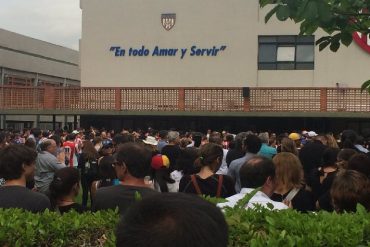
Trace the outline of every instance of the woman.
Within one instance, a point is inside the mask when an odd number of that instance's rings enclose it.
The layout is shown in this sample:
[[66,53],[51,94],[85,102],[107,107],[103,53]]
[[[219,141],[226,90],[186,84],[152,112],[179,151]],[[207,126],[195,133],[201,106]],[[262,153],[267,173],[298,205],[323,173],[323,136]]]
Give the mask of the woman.
[[78,168],[80,169],[81,173],[82,197],[82,205],[87,207],[87,203],[89,194],[90,194],[90,199],[92,203],[91,188],[92,182],[98,178],[98,169],[97,160],[99,156],[99,155],[94,146],[90,141],[86,140],[82,142],[82,152],[79,158],[78,163]]
[[277,186],[274,193],[271,198],[272,200],[285,203],[298,211],[303,212],[311,211],[315,210],[315,206],[313,197],[311,193],[307,191],[303,188],[303,169],[301,164],[297,156],[291,153],[286,152],[282,152],[273,157],[273,162],[275,166],[275,174],[276,172],[275,181]]
[[337,162],[337,157],[340,149],[332,148],[328,148],[324,150],[322,160],[323,158],[323,162],[322,166],[311,171],[310,175],[307,178],[307,183],[312,190],[315,200],[317,200],[317,204],[316,207],[322,209],[329,211],[334,211],[331,202],[330,194],[329,192],[334,179],[337,173],[338,169]]
[[180,192],[191,193],[200,195],[204,195],[214,197],[220,197],[225,198],[234,195],[235,191],[234,182],[232,178],[228,176],[215,174],[218,170],[220,168],[223,156],[223,151],[222,147],[213,143],[208,143],[201,147],[200,153],[200,157],[196,161],[197,165],[201,167],[200,172],[196,174],[184,176],[180,181],[179,190]]
[[94,198],[97,190],[98,189],[104,187],[112,186],[118,184],[119,182],[117,179],[116,173],[113,166],[116,161],[115,160],[113,156],[104,156],[99,159],[98,166],[98,176],[100,180],[93,181],[91,187],[91,192],[92,202]]
[[298,156],[298,150],[296,146],[296,145],[292,139],[285,137],[281,140],[281,146],[280,148],[281,152],[288,152],[293,154],[297,156]]
[[72,167],[65,167],[55,172],[53,180],[51,183],[49,188],[50,192],[50,199],[51,205],[53,209],[58,211],[62,214],[71,210],[76,210],[79,214],[87,211],[89,209],[75,202],[75,199],[79,193],[79,188],[80,178],[78,170]]

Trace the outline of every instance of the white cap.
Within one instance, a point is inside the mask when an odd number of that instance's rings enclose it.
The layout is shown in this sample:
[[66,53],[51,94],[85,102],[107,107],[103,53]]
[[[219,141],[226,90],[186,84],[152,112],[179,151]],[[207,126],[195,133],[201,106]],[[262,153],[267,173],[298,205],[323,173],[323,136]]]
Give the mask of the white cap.
[[310,137],[314,137],[318,135],[317,133],[313,131],[310,131],[306,134]]

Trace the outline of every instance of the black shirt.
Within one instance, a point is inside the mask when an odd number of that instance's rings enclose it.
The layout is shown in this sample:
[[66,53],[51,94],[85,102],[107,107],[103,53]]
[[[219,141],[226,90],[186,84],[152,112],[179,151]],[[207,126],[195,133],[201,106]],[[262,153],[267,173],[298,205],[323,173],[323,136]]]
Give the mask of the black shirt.
[[69,205],[63,206],[58,206],[58,209],[61,214],[63,214],[72,210],[74,210],[79,213],[83,213],[89,211],[89,209],[88,208],[81,205],[77,203],[74,203]]
[[[197,182],[202,194],[207,196],[216,197],[218,186],[219,174],[215,174],[205,179],[203,179],[197,175],[195,175]],[[236,194],[235,189],[235,185],[233,180],[230,176],[224,175],[221,193],[221,198],[226,198]],[[192,176],[188,175],[181,178],[179,186],[179,192],[190,193],[197,194],[196,190],[191,180],[191,177]]]
[[51,207],[50,202],[47,196],[38,192],[34,192],[24,187],[20,186],[4,186],[0,188],[0,208],[18,208],[35,213],[43,212],[46,209],[50,209]]
[[159,192],[152,189],[145,187],[132,186],[124,185],[116,185],[112,186],[97,189],[96,196],[94,202],[93,209],[94,211],[101,210],[114,209],[118,206],[120,214],[124,214],[126,211],[137,199],[136,197],[138,196],[142,198],[150,196],[155,194]]
[[177,159],[178,159],[181,153],[181,150],[179,146],[177,145],[167,145],[163,147],[162,150],[161,154],[166,155],[168,158],[170,162],[170,169],[171,173],[172,171],[177,169],[176,162],[177,164]]
[[[303,189],[300,189],[296,195],[294,197],[291,202],[292,202],[293,209],[294,209],[300,212],[315,211],[315,201],[314,201],[312,193]],[[283,202],[289,193],[291,191],[289,191],[283,195],[275,193],[271,196],[271,199],[278,202]]]

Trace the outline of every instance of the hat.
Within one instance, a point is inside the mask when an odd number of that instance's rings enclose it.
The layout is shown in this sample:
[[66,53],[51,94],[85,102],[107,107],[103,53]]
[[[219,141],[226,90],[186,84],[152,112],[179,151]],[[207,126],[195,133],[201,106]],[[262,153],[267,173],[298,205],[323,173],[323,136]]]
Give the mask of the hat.
[[79,131],[78,130],[74,130],[73,132],[72,130],[72,134],[79,134]]
[[313,131],[310,131],[306,134],[310,137],[314,137],[319,135],[317,133]]
[[155,146],[158,144],[157,139],[156,141],[155,137],[151,136],[147,136],[145,140],[143,140],[144,143],[149,144]]
[[300,140],[300,135],[297,133],[291,133],[291,135],[290,133],[288,137],[292,140],[295,141],[297,140]]
[[151,165],[153,169],[159,169],[163,167],[168,169],[170,162],[167,156],[165,155],[158,154],[152,157]]

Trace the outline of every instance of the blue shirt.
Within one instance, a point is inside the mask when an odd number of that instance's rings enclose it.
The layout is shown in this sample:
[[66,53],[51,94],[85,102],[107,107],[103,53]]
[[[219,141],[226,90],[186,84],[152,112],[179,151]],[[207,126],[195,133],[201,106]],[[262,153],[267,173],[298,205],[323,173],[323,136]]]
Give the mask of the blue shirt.
[[265,143],[263,143],[259,152],[258,155],[263,156],[267,158],[272,159],[274,155],[278,154],[277,153],[277,150],[274,148],[269,146]]

